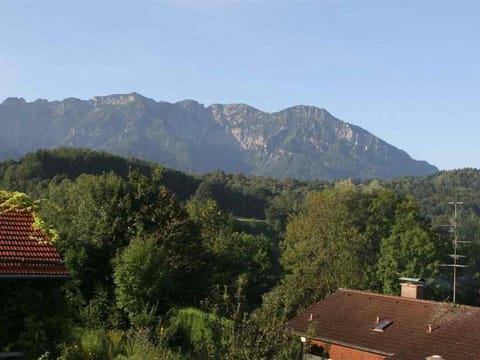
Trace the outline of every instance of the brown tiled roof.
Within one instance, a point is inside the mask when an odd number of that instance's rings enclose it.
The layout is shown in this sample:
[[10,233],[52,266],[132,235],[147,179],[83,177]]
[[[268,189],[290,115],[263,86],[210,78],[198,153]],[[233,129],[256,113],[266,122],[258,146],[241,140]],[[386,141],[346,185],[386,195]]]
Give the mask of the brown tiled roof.
[[59,254],[50,240],[47,234],[42,231],[33,228],[34,218],[31,211],[17,208],[5,211],[0,211],[0,277],[68,277],[69,275]]
[[[480,359],[480,307],[476,307],[398,297],[345,289],[339,289],[333,294],[309,308],[302,314],[289,321],[288,328],[291,333],[380,354],[389,354],[393,359],[418,360],[433,355],[440,355],[447,360],[469,360]],[[376,325],[377,316],[381,319],[387,319],[394,322],[382,332],[372,331]],[[431,332],[428,331],[431,324]]]

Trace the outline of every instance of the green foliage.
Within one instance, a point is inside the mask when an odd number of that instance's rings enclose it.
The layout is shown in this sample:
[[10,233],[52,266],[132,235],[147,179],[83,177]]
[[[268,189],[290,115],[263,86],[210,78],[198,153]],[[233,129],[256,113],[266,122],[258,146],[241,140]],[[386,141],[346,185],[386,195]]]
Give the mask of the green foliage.
[[143,310],[154,307],[158,307],[165,311],[171,306],[169,290],[171,286],[165,256],[161,249],[152,240],[141,238],[136,238],[118,255],[115,261],[114,280],[116,286],[115,290],[118,306],[125,311],[128,315],[132,324],[139,326],[146,325],[143,315]]
[[121,331],[107,331],[103,329],[76,328],[73,334],[73,337],[69,343],[63,344],[62,351],[58,360],[106,360],[117,359],[127,354],[127,349],[129,341],[126,333]]
[[[0,190],[0,201],[30,206],[38,212],[44,221],[41,228],[57,228],[59,236],[56,244],[72,275],[72,280],[64,284],[67,304],[61,309],[63,329],[49,311],[38,317],[34,312],[43,308],[60,289],[48,294],[24,292],[37,302],[19,306],[16,299],[2,299],[2,309],[14,308],[21,321],[11,320],[9,312],[2,312],[3,349],[28,347],[36,357],[48,350],[54,357],[62,338],[65,344],[62,358],[173,359],[292,359],[299,355],[299,343],[285,331],[286,321],[294,314],[339,287],[350,287],[397,293],[399,276],[436,277],[436,299],[445,299],[448,295],[441,290],[442,277],[450,279],[448,271],[439,272],[437,266],[449,249],[447,236],[432,231],[430,219],[436,224],[447,224],[450,209],[436,202],[445,201],[455,185],[464,204],[458,231],[462,239],[474,239],[480,235],[478,188],[480,171],[467,170],[423,178],[406,178],[381,183],[374,181],[362,184],[345,181],[333,184],[322,182],[281,181],[216,172],[199,178],[152,166],[125,172],[125,166],[109,168],[106,154],[58,150],[42,152],[21,161],[0,164],[0,180],[29,189],[41,201]],[[458,298],[470,304],[478,301],[475,290],[480,284],[479,245],[468,245],[470,268],[462,270]],[[88,329],[70,339],[65,332],[71,322]],[[88,167],[90,156],[97,157],[90,175],[69,166]],[[24,290],[16,285],[12,293]],[[414,192],[416,201],[406,195]],[[181,201],[193,196],[186,204]]]
[[126,245],[132,232],[128,227],[127,216],[123,199],[124,193],[124,185],[121,179],[113,175],[94,176],[84,175],[74,181],[66,180],[57,185],[51,184],[46,195],[48,200],[41,203],[41,213],[46,222],[53,225],[58,230],[60,237],[57,246],[73,277],[73,281],[69,285],[69,296],[79,298],[73,302],[81,305],[84,301],[89,302],[99,285],[106,289],[110,289],[112,282],[111,278],[112,268],[110,262],[112,256],[117,249]]
[[231,232],[233,227],[234,222],[233,217],[224,212],[216,201],[212,199],[207,199],[203,201],[197,199],[193,199],[187,203],[187,209],[189,216],[197,222],[201,227],[201,235],[205,242],[212,242],[211,246],[213,246],[214,239],[221,234]]
[[4,174],[4,185],[9,188],[22,188],[25,186],[29,187],[31,180],[39,181],[46,179],[51,179],[59,175],[72,180],[83,174],[88,174],[99,175],[103,173],[114,172],[122,177],[126,177],[129,171],[136,170],[148,175],[152,169],[152,165],[138,160],[130,159],[128,160],[121,157],[102,152],[76,148],[58,148],[51,150],[40,150],[26,155],[21,159],[7,168]]
[[264,296],[262,306],[249,314],[243,313],[237,313],[234,318],[234,325],[228,349],[224,358],[233,360],[240,359],[244,360],[251,359],[296,359],[300,358],[300,348],[298,340],[290,335],[286,328],[286,323],[288,319],[288,306],[278,297],[276,291],[278,288]]
[[109,336],[102,330],[88,330],[84,332],[81,338],[81,347],[84,353],[87,358],[98,359],[105,359],[112,358],[111,354],[112,342]]
[[127,178],[129,173],[133,171],[149,177],[159,170],[161,171],[161,184],[165,186],[180,199],[185,200],[197,193],[196,198],[200,200],[213,199],[217,201],[223,210],[238,216],[261,219],[265,219],[265,209],[269,206],[269,202],[274,196],[287,192],[294,191],[300,200],[306,192],[313,189],[319,190],[328,184],[324,182],[318,181],[308,183],[290,179],[279,181],[255,176],[247,177],[243,175],[227,175],[222,172],[218,172],[199,177],[187,175],[175,170],[160,167],[151,163],[139,161],[134,159],[125,159],[111,154],[83,149],[69,148],[60,148],[52,150],[40,150],[34,153],[28,154],[17,162],[11,160],[0,163],[0,186],[7,189],[24,191],[37,197],[44,197],[45,190],[51,183],[56,184],[65,179],[73,181],[82,175],[100,175],[112,173],[123,179]]
[[232,218],[223,212],[215,201],[209,200],[202,204],[195,199],[187,204],[189,212],[200,228],[200,235],[206,250],[212,260],[209,281],[213,290],[211,300],[218,304],[223,296],[226,288],[227,293],[235,291],[239,277],[245,277],[246,287],[247,306],[258,305],[261,299],[261,295],[271,287],[275,281],[275,267],[274,250],[272,241],[262,235],[252,235],[234,231],[234,223]]
[[86,149],[74,148],[56,148],[58,149],[40,150],[26,155],[17,161],[10,160],[0,163],[0,187],[7,189],[23,191],[36,195],[41,194],[52,179],[56,182],[66,179],[74,180],[84,174],[97,175],[113,173],[120,177],[125,179],[132,170],[146,176],[151,176],[155,171],[162,170],[162,183],[181,198],[186,199],[193,195],[200,181],[195,177],[187,175],[176,170],[166,169],[152,163],[136,159],[127,159],[104,152],[99,152]]
[[31,197],[24,193],[15,191],[15,192],[6,191],[4,190],[0,190],[0,207],[3,211],[19,207],[17,208],[33,209],[34,203]]
[[440,238],[432,231],[429,225],[421,218],[419,209],[412,198],[408,197],[397,208],[395,215],[395,219],[389,236],[382,239],[380,250],[380,257],[378,265],[378,276],[383,285],[383,292],[390,294],[399,294],[399,277],[416,277],[428,279],[438,274],[438,267],[442,254],[445,249],[440,242]]
[[[112,174],[98,176],[82,175],[73,181],[65,180],[59,183],[52,183],[45,195],[49,200],[42,202],[42,214],[49,223],[53,223],[61,235],[58,246],[74,278],[69,288],[70,299],[80,308],[86,302],[91,310],[95,307],[91,303],[99,286],[106,290],[109,298],[114,299],[114,288],[112,258],[129,244],[136,237],[147,238],[162,252],[164,268],[172,284],[169,291],[178,303],[190,304],[203,296],[205,281],[200,281],[205,272],[205,252],[194,223],[190,220],[188,214],[179,202],[162,184],[162,172],[153,172],[150,178],[134,172],[124,179]],[[165,311],[167,304],[160,304],[159,311]],[[114,323],[122,319],[113,320],[111,315],[107,317]],[[110,301],[113,314],[115,301]],[[86,316],[88,312],[77,311]]]
[[68,334],[70,323],[68,319],[68,307],[65,300],[62,288],[63,280],[35,280],[1,279],[2,293],[0,300],[0,345],[0,351],[25,351],[28,359],[36,359],[48,349],[53,352]]
[[300,307],[306,306],[332,292],[339,287],[363,288],[367,279],[364,278],[366,264],[363,261],[363,254],[368,242],[355,225],[355,219],[349,211],[348,205],[356,197],[361,197],[362,193],[352,188],[345,190],[339,189],[323,191],[309,196],[304,208],[299,215],[293,216],[289,222],[283,247],[282,264],[287,273],[282,286],[293,286],[292,291],[296,301],[291,301]]
[[432,230],[429,223],[421,215],[418,207],[412,198],[404,198],[398,197],[390,191],[381,189],[377,185],[357,186],[347,182],[337,184],[333,189],[310,195],[301,213],[290,218],[283,247],[282,261],[286,274],[282,282],[280,292],[289,298],[288,302],[302,308],[330,293],[339,287],[364,288],[392,293],[397,293],[399,276],[420,277],[429,278],[438,273],[437,269],[444,243]]
[[215,200],[223,209],[227,209],[236,215],[241,216],[251,216],[257,218],[264,218],[264,212],[263,210],[266,206],[266,198],[265,194],[255,193],[250,189],[240,189],[232,187],[227,177],[223,176],[219,178],[210,176],[199,185],[195,193],[194,200],[201,202],[205,202],[210,199]]
[[[167,348],[167,338],[152,339],[146,332],[140,329],[133,331],[126,331],[77,328],[70,342],[63,345],[61,353],[57,360],[156,360],[160,359],[165,360],[179,360],[184,358],[180,354]],[[46,355],[45,360],[54,359]]]
[[173,332],[173,337],[178,339],[175,343],[181,344],[181,347],[186,355],[193,359],[222,359],[226,351],[226,347],[228,344],[228,336],[231,334],[232,322],[221,318],[214,314],[208,313],[192,308],[185,308],[177,311],[170,317],[169,331]]
[[[20,210],[25,209],[31,211],[33,215],[34,219],[33,228],[37,230],[41,231],[47,235],[51,241],[55,242],[59,237],[58,232],[51,228],[47,226],[43,220],[35,213],[38,208],[38,202],[33,201],[31,197],[24,193],[20,192],[13,192],[2,190],[0,190],[0,212]],[[36,239],[39,241],[43,241],[43,237]]]
[[152,343],[152,342],[137,338],[132,339],[127,348],[127,355],[123,356],[118,356],[116,360],[156,360],[160,359],[165,360],[185,360],[184,356],[168,348],[167,344],[161,343],[157,345]]
[[278,233],[282,234],[286,227],[287,221],[289,216],[298,213],[299,210],[304,200],[304,194],[299,191],[294,191],[290,192],[284,192],[277,195],[271,199],[269,206],[265,209],[266,219],[274,228]]
[[[384,183],[398,194],[411,194],[419,204],[420,212],[431,220],[436,232],[441,234],[435,250],[447,255],[453,251],[451,244],[445,244],[445,239],[452,240],[452,234],[448,232],[446,225],[450,223],[453,212],[452,206],[448,202],[461,200],[464,204],[459,209],[457,224],[459,239],[473,242],[467,245],[461,245],[459,250],[462,255],[468,256],[461,262],[469,267],[459,270],[457,299],[460,303],[479,305],[480,301],[477,290],[479,285],[480,273],[480,265],[479,261],[480,247],[479,219],[480,211],[480,169],[468,169],[445,171],[426,177],[411,177],[395,179]],[[440,268],[435,285],[440,288],[439,299],[451,298],[451,288],[444,290],[445,284],[450,284],[452,276],[451,268]],[[442,262],[451,263],[451,258],[443,257]]]
[[80,310],[80,321],[85,327],[94,329],[107,328],[124,328],[127,322],[127,320],[124,312],[120,309],[112,296],[110,289],[104,285],[97,284],[92,297],[87,304],[79,306]]
[[208,313],[190,308],[182,309],[172,315],[168,331],[172,331],[173,344],[181,346],[184,358],[193,359],[214,359],[239,360],[290,359],[299,358],[300,352],[299,343],[288,334],[282,321],[278,321],[278,313],[272,314],[267,306],[264,310],[258,311],[251,315],[237,311],[231,320],[219,317],[216,313]]
[[157,359],[174,360],[185,359],[180,354],[179,350],[170,348],[169,343],[173,335],[165,329],[164,324],[160,322],[155,328],[142,328],[127,331],[128,339],[126,348],[127,352],[125,357],[119,357],[119,359],[125,359],[140,360],[144,359],[151,360]]

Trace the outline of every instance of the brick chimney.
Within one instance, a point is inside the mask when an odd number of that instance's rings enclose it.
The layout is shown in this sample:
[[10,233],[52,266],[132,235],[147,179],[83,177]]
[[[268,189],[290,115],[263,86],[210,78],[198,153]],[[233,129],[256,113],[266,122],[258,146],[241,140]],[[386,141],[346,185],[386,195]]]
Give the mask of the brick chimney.
[[404,297],[418,299],[423,299],[423,290],[425,281],[424,279],[410,278],[400,278],[401,284],[401,296]]

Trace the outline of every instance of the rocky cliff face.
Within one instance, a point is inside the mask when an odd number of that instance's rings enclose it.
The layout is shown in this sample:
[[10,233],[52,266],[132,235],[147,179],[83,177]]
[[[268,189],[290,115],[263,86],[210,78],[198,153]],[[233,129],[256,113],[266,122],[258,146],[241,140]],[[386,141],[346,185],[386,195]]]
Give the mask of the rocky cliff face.
[[192,100],[186,100],[174,104],[154,101],[133,92],[132,94],[95,97],[88,101],[71,98],[60,101],[49,102],[41,99],[29,104],[22,99],[10,98],[0,104],[0,158],[20,155],[37,149],[64,146],[84,147],[147,159],[186,171],[198,173],[220,170],[281,178],[287,177],[304,179],[369,178],[387,178],[405,175],[423,175],[437,172],[436,168],[428,163],[414,160],[406,153],[386,143],[363,129],[336,119],[324,109],[307,106],[296,106],[274,113],[265,113],[245,104],[213,105],[206,107]]

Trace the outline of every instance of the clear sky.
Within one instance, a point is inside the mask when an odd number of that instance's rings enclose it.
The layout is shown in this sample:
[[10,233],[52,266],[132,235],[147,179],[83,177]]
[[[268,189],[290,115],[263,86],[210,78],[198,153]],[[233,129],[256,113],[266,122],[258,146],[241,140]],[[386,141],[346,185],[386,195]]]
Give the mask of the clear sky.
[[406,151],[414,158],[428,161],[442,169],[480,166],[480,110],[480,1],[406,1],[242,0],[94,1],[0,0],[0,101],[11,96],[22,97],[29,101],[39,98],[58,100],[68,97],[88,99],[96,95],[136,92],[155,99],[173,102],[189,98],[208,105],[212,103],[247,103],[265,111],[277,111],[296,104],[312,105],[324,108],[340,119],[362,127],[390,143]]

